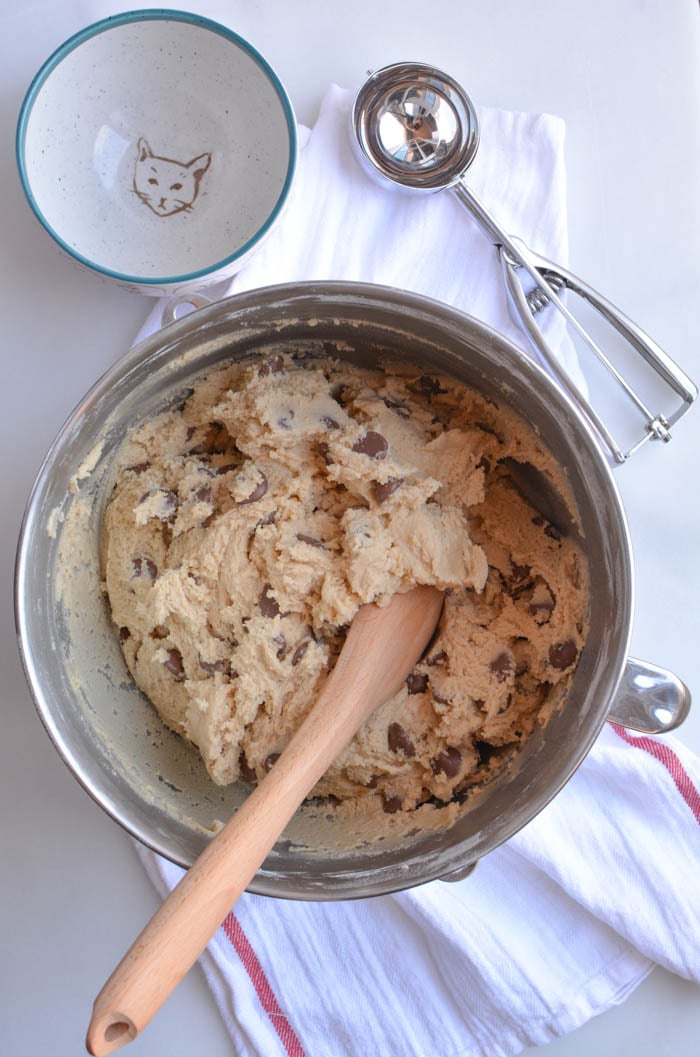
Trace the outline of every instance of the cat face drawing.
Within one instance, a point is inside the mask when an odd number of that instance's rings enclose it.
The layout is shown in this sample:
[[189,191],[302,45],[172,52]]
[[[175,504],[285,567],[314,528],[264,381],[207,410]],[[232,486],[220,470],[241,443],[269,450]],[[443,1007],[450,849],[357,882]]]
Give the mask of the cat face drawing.
[[137,145],[138,152],[134,170],[133,189],[139,200],[149,207],[157,216],[164,217],[185,211],[190,211],[198,195],[200,182],[211,163],[211,153],[204,153],[186,163],[154,154],[145,138],[141,137]]

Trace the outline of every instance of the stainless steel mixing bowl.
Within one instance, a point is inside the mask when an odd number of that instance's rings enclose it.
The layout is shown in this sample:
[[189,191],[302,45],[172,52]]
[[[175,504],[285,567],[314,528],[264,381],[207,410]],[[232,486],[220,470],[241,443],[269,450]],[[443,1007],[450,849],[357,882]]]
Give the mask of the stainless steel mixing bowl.
[[[301,811],[250,885],[255,892],[291,898],[328,899],[365,896],[396,890],[439,877],[457,877],[535,816],[572,776],[608,717],[645,729],[669,728],[682,720],[690,699],[675,676],[628,659],[633,600],[633,568],[629,536],[617,486],[587,422],[542,370],[500,335],[473,319],[433,301],[392,289],[348,283],[302,283],[254,291],[204,307],[140,343],[99,380],[66,422],[42,466],[29,501],[19,544],[16,577],[17,626],[24,666],[41,718],[65,762],[96,801],[138,839],[175,862],[188,866],[203,849],[213,830],[234,811],[246,792],[237,786],[222,790],[211,783],[195,750],[167,730],[130,679],[100,585],[100,527],[103,508],[110,494],[116,448],[129,429],[181,399],[194,379],[224,361],[254,358],[282,348],[306,354],[332,353],[362,364],[374,364],[378,357],[409,359],[425,370],[441,370],[517,411],[537,429],[568,475],[591,573],[590,631],[566,702],[543,730],[538,728],[509,770],[487,786],[451,827],[329,853],[310,848]],[[314,821],[313,842],[323,845],[338,838],[333,822],[322,816]]]

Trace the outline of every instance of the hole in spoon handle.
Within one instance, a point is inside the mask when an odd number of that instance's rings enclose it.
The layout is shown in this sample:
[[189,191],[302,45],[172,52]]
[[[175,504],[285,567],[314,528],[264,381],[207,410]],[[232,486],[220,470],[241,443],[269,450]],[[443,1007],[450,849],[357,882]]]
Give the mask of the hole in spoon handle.
[[106,1057],[137,1037],[138,1031],[133,1022],[127,1017],[120,1013],[104,1016],[92,1024],[86,1042],[87,1051],[95,1057]]

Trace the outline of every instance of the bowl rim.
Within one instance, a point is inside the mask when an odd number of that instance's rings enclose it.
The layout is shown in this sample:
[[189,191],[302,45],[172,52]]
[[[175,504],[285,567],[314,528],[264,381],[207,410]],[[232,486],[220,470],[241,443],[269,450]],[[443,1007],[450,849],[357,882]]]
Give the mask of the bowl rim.
[[[218,22],[198,14],[166,8],[137,9],[104,18],[82,29],[63,42],[46,60],[32,79],[19,111],[15,141],[16,162],[23,191],[36,218],[61,249],[76,261],[102,276],[153,288],[165,284],[186,283],[212,275],[241,259],[263,239],[279,217],[291,191],[298,155],[298,137],[296,120],[291,102],[281,81],[270,64],[254,46],[234,31]],[[260,67],[277,94],[285,116],[289,140],[289,155],[284,183],[274,207],[264,222],[252,236],[233,253],[203,268],[175,275],[148,277],[119,271],[97,263],[69,245],[46,219],[32,191],[27,171],[25,145],[27,128],[34,105],[44,84],[50,75],[71,52],[95,36],[121,26],[144,21],[180,22],[205,29],[221,36],[242,50]]]

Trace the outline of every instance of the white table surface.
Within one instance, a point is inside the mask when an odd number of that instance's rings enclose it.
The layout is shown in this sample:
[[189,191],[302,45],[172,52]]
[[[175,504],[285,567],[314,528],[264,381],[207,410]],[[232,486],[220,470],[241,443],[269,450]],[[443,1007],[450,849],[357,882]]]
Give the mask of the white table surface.
[[[312,124],[328,83],[359,87],[367,70],[403,59],[430,61],[459,77],[478,104],[555,113],[565,118],[572,267],[654,335],[697,381],[700,377],[700,38],[696,0],[453,0],[429,6],[424,0],[328,2],[328,0],[192,1],[189,9],[227,23],[262,51],[287,87],[300,122]],[[40,460],[65,417],[96,377],[127,349],[151,302],[106,284],[61,259],[29,213],[16,176],[13,141],[17,113],[30,79],[49,53],[68,36],[98,18],[137,6],[99,0],[26,0],[13,7],[3,1],[0,10],[2,152],[0,182],[2,369],[2,630],[0,635],[3,730],[0,740],[3,829],[0,989],[0,1053],[20,1057],[80,1055],[94,993],[157,904],[128,837],[87,797],[62,764],[36,716],[19,664],[10,610],[14,550],[24,503]],[[638,592],[632,652],[676,670],[699,695],[700,498],[694,457],[700,446],[700,411],[693,411],[669,446],[648,445],[618,476],[635,544]],[[626,1002],[546,1048],[547,1057],[696,1055],[700,1036],[700,989],[657,968]],[[231,1057],[233,1050],[198,967],[192,971],[130,1052],[154,1057],[198,1054]],[[695,708],[679,737],[700,753],[700,707]]]

